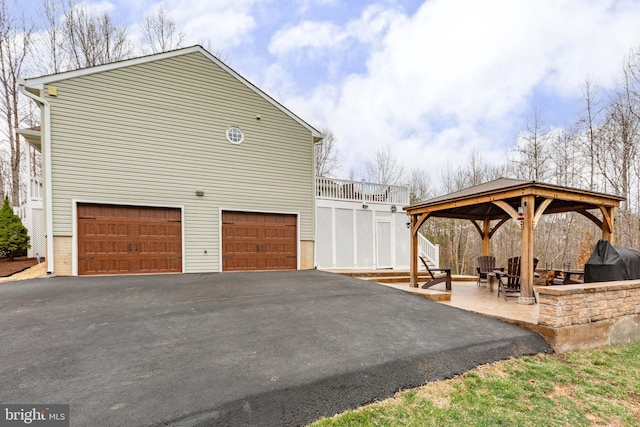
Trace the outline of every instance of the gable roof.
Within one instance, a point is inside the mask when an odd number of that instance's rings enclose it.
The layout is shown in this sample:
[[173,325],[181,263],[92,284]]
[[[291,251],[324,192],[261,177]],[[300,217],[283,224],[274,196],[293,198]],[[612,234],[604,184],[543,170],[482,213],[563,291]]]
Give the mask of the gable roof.
[[533,194],[536,198],[536,206],[540,205],[546,199],[551,200],[543,213],[555,213],[596,209],[602,206],[618,206],[625,197],[527,180],[505,178],[498,179],[448,194],[430,199],[404,208],[409,215],[429,212],[432,216],[441,217],[481,220],[486,219],[499,219],[505,216],[505,210],[495,202],[503,202],[511,206],[515,212],[520,205],[522,196],[526,194]]
[[417,204],[429,204],[463,198],[467,196],[472,196],[489,193],[495,191],[517,186],[530,184],[532,181],[521,180],[502,177],[485,183],[470,187],[454,192],[427,200]]
[[36,89],[44,89],[44,86],[50,84],[69,79],[103,72],[126,67],[198,52],[206,57],[238,80],[247,87],[273,105],[295,121],[311,132],[315,142],[322,138],[321,133],[316,129],[263,91],[217,58],[202,47],[198,45],[193,46],[161,53],[138,57],[96,66],[42,76],[28,79],[24,79],[25,86]]

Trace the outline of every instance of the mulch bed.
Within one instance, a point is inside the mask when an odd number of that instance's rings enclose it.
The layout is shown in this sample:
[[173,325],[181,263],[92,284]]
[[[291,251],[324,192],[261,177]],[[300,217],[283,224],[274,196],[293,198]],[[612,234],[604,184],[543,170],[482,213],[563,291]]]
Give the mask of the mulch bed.
[[7,277],[31,267],[39,262],[34,258],[21,257],[17,257],[12,261],[8,258],[0,259],[0,277]]

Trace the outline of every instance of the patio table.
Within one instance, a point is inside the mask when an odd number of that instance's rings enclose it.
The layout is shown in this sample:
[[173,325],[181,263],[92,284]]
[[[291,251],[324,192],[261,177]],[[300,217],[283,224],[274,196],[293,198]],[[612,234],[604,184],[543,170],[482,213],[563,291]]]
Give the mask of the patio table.
[[[563,285],[583,283],[583,280],[579,277],[585,275],[583,270],[557,269],[552,269],[554,270],[550,270],[553,274],[553,278],[547,281],[549,285]],[[562,273],[562,277],[558,276]],[[575,276],[572,280],[571,276]]]
[[[583,280],[579,277],[584,275],[584,271],[582,270],[563,270],[562,272],[564,276],[564,278],[563,285],[583,283]],[[571,276],[578,276],[573,279],[572,280]]]
[[487,288],[490,292],[494,292],[497,288],[498,282],[496,271],[499,273],[504,274],[504,271],[500,270],[495,270],[495,271],[487,273]]

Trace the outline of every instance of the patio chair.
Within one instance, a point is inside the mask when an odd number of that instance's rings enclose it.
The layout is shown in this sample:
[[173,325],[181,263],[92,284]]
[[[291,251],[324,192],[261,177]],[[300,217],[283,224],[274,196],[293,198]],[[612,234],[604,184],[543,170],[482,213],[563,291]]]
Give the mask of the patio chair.
[[[521,273],[520,269],[521,261],[520,257],[513,257],[508,260],[508,265],[506,274],[499,271],[495,271],[498,281],[498,298],[502,292],[506,302],[508,294],[520,293],[521,289]],[[534,271],[537,266],[539,259],[534,258]],[[534,292],[534,299],[537,303],[537,300]]]
[[[419,258],[425,267],[431,278],[432,279],[428,281],[421,287],[424,289],[429,288],[439,283],[446,282],[446,290],[451,290],[451,281],[452,283],[451,274],[451,268],[429,268],[428,264],[424,258],[421,255]],[[441,273],[437,275],[434,275],[434,272]]]
[[478,277],[477,280],[477,285],[480,286],[482,281],[487,282],[487,273],[493,273],[496,269],[504,271],[504,267],[500,268],[496,268],[496,258],[492,256],[481,256],[477,258],[478,267],[477,268]]

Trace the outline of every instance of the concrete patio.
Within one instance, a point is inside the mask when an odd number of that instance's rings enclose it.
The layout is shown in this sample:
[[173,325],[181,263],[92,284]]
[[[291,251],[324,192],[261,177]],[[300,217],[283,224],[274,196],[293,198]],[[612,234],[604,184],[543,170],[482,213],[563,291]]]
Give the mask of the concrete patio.
[[[469,276],[453,275],[452,292],[445,290],[445,283],[438,284],[427,289],[409,287],[409,272],[402,270],[335,269],[328,271],[356,277],[421,296],[443,304],[476,313],[521,326],[531,329],[538,324],[539,308],[537,304],[525,305],[518,303],[518,298],[510,297],[505,301],[502,294],[498,298],[497,287],[490,288],[484,282],[478,287],[475,276]],[[421,271],[419,275],[419,283],[424,284],[429,278],[426,272]],[[536,290],[540,287],[535,285]]]
[[[484,284],[478,287],[475,281],[457,281],[455,277],[452,285],[453,289],[450,293],[450,300],[434,298],[429,295],[438,295],[433,292],[425,293],[425,296],[442,304],[461,309],[522,326],[532,329],[538,322],[539,308],[538,304],[528,305],[518,304],[518,299],[511,297],[506,302],[501,294],[498,298],[497,289],[491,290]],[[381,284],[410,292],[415,292],[416,288],[410,288],[408,284]],[[446,292],[444,283],[433,286],[430,291]]]
[[[506,302],[502,295],[498,296],[496,288],[492,289],[486,284],[477,285],[476,281],[454,276],[451,291],[446,291],[444,282],[428,289],[414,288],[407,283],[379,283],[383,285],[428,298],[441,304],[490,317],[534,331],[543,337],[552,347],[554,351],[561,352],[582,348],[594,348],[610,344],[614,345],[632,342],[640,342],[640,280],[633,280],[550,286],[538,285],[534,286],[537,304],[520,304],[517,298],[510,297]],[[369,282],[376,279],[369,277]]]

